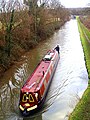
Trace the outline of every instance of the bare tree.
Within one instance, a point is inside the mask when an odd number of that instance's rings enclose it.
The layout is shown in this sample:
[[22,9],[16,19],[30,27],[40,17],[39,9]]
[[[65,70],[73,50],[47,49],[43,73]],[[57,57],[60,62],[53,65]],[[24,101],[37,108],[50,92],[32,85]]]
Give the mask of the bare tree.
[[1,61],[0,59],[0,63],[6,66],[7,62],[8,61],[11,54],[11,51],[13,47],[13,42],[14,44],[12,37],[12,32],[14,28],[15,30],[16,25],[17,27],[19,23],[20,25],[20,21],[16,16],[16,14],[19,12],[20,8],[20,4],[18,0],[7,0],[9,1],[5,0],[2,0],[0,3],[0,20],[2,24],[2,30],[4,34],[3,35],[3,41],[4,45],[2,50],[2,54],[0,55]]

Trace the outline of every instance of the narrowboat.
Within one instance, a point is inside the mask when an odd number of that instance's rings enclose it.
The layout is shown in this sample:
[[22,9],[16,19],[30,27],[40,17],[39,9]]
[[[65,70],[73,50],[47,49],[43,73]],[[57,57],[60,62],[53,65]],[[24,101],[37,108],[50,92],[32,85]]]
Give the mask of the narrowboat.
[[21,112],[23,115],[27,115],[32,111],[33,111],[38,108],[39,108],[39,107],[44,100],[45,102],[45,98],[49,88],[50,84],[56,68],[60,57],[58,52],[55,48],[54,50],[49,50],[47,53],[42,59],[35,69],[31,75],[27,80],[21,89],[20,93],[19,108]]

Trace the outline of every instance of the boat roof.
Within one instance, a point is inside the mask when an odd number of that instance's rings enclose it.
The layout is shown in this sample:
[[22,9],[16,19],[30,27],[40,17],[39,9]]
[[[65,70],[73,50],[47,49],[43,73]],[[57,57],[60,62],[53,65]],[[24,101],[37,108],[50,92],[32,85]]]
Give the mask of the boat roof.
[[[41,84],[45,73],[46,73],[49,66],[51,62],[51,57],[52,59],[55,53],[54,51],[52,52],[51,52],[47,55],[45,55],[45,56],[36,68],[32,74],[28,79],[24,85],[21,90],[23,92],[34,92],[39,90]],[[53,54],[50,54],[51,53]]]

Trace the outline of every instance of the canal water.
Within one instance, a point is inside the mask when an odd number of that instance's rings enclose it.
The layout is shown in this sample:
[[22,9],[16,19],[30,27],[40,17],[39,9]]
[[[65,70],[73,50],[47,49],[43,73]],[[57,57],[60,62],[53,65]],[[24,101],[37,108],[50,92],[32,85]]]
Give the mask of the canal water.
[[[71,20],[65,24],[59,31],[56,31],[54,35],[49,39],[39,44],[35,49],[31,50],[22,56],[20,60],[11,68],[6,72],[3,78],[1,78],[0,83],[0,120],[68,120],[68,117],[73,110],[80,99],[88,84],[88,76],[85,65],[83,50],[81,44],[78,29],[76,20]],[[60,59],[50,87],[45,103],[42,108],[42,109],[33,115],[27,117],[23,117],[20,113],[18,107],[19,100],[20,94],[20,89],[24,83],[26,79],[27,79],[34,69],[35,67],[49,49],[53,49],[58,43],[60,46]]]

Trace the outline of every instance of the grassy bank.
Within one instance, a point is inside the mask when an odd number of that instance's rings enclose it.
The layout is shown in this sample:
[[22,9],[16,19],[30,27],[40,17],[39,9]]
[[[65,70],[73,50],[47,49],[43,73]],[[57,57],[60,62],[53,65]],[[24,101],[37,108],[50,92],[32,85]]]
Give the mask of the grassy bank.
[[90,35],[90,33],[88,29],[81,23],[79,18],[77,18],[78,26],[80,34],[80,37],[84,52],[86,66],[88,73],[89,80],[88,84],[88,88],[87,89],[84,93],[81,100],[80,101],[77,105],[74,110],[71,114],[69,118],[69,120],[90,120],[90,43],[88,42]]

